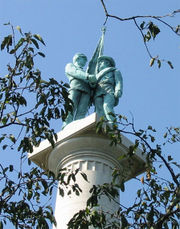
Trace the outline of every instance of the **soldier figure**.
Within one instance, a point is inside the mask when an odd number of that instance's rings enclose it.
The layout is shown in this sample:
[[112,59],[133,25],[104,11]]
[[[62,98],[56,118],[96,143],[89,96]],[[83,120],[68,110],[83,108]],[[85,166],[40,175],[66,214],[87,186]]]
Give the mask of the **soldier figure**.
[[99,117],[104,116],[109,123],[112,123],[114,119],[113,115],[110,114],[114,112],[114,108],[118,103],[120,96],[121,98],[123,87],[123,83],[122,76],[120,72],[120,71],[115,68],[115,63],[113,59],[113,58],[106,56],[100,56],[97,61],[97,73],[96,77],[97,81],[97,86],[95,90],[94,96],[95,110]]
[[68,63],[65,68],[65,72],[68,78],[70,83],[69,96],[73,103],[73,111],[69,113],[64,123],[62,128],[63,128],[72,121],[80,119],[85,117],[86,114],[89,106],[90,100],[90,87],[89,83],[93,83],[97,81],[94,75],[90,75],[82,68],[86,65],[87,59],[87,58],[84,54],[78,53],[73,57],[73,63]]

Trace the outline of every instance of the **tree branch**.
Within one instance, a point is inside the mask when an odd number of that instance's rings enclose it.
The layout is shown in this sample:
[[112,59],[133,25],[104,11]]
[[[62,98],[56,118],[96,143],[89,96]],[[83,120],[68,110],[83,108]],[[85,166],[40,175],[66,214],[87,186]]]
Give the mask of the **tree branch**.
[[[104,0],[100,0],[102,5],[105,12],[106,17],[109,17],[114,18],[121,21],[126,21],[133,20],[139,18],[151,18],[159,21],[164,24],[170,28],[176,33],[176,32],[172,26],[165,22],[166,21],[160,20],[163,18],[169,17],[173,17],[175,14],[180,13],[180,9],[176,10],[171,13],[164,15],[160,16],[148,15],[138,15],[125,18],[122,18],[118,16],[109,14],[106,6],[104,2]],[[180,34],[176,34],[179,35],[180,35]]]
[[140,32],[143,38],[143,41],[148,54],[150,57],[151,58],[153,58],[150,52],[146,42],[145,39],[145,37],[142,31],[142,30],[137,23],[135,17],[133,20],[136,26]]
[[[145,40],[145,36],[142,31],[142,30],[137,23],[136,19],[146,19],[148,18],[156,20],[161,23],[163,24],[172,30],[176,35],[180,36],[180,25],[177,26],[177,28],[175,28],[163,20],[161,19],[169,17],[173,17],[175,14],[180,13],[180,9],[176,10],[171,13],[162,16],[144,15],[139,15],[123,18],[120,17],[115,15],[109,14],[106,6],[104,2],[104,0],[100,0],[105,13],[106,17],[104,24],[105,25],[108,19],[109,18],[113,18],[120,21],[129,21],[133,20],[136,26],[140,32],[143,38],[145,47],[147,51],[148,54],[153,61],[154,62],[155,58],[158,62],[158,66],[160,67],[161,66],[161,62],[156,58],[158,57],[154,58],[153,57],[150,52]],[[173,68],[173,67],[169,61],[165,61],[170,65],[171,68]],[[150,66],[152,66],[151,63]],[[164,61],[163,59],[162,61]]]
[[135,134],[137,133],[134,127],[134,125],[132,122],[132,128],[134,132],[122,130],[119,131],[122,133],[129,134],[135,136],[136,136],[149,148],[150,152],[155,152],[155,153],[164,163],[169,171],[171,175],[173,180],[177,186],[178,188],[180,185],[180,183],[179,183],[177,178],[173,170],[169,164],[163,156],[155,150],[153,149],[152,148],[146,140],[142,137],[138,135]]
[[165,221],[166,220],[171,216],[179,212],[180,212],[180,210],[178,207],[176,210],[168,212],[168,213],[163,215],[160,219],[160,221],[159,219],[157,223],[156,224],[157,229],[158,228],[162,228],[162,226]]

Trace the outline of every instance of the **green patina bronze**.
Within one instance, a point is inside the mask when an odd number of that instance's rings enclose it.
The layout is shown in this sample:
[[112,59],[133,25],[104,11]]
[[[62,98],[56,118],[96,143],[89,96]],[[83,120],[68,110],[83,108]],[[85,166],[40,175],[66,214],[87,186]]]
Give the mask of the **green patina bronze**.
[[87,60],[87,58],[84,54],[78,53],[73,57],[73,63],[68,63],[65,68],[65,72],[68,78],[70,83],[69,98],[72,100],[73,104],[73,108],[72,112],[69,112],[67,117],[64,123],[62,128],[63,128],[68,124],[75,120],[78,120],[85,117],[86,113],[87,113],[90,102],[90,98],[91,90],[90,84],[96,82],[96,78],[95,75],[91,75],[84,70],[83,68],[86,64]]
[[65,68],[65,72],[69,80],[70,84],[69,97],[73,103],[73,108],[72,112],[69,112],[67,117],[63,125],[62,129],[68,124],[75,120],[78,120],[84,118],[86,114],[91,103],[93,103],[95,107],[95,110],[99,117],[104,116],[106,120],[110,123],[114,121],[114,117],[110,114],[114,113],[114,108],[118,103],[120,96],[121,98],[123,87],[123,80],[120,71],[115,68],[115,61],[111,57],[103,55],[105,28],[102,28],[102,35],[93,56],[88,65],[87,70],[83,69],[87,62],[87,58],[84,54],[78,53],[73,57],[73,63],[68,63]]
[[118,103],[119,99],[122,95],[123,85],[122,75],[121,75],[120,71],[115,68],[115,63],[113,59],[113,58],[106,56],[100,56],[98,59],[96,77],[97,81],[97,85],[94,91],[94,98],[95,110],[97,113],[99,117],[104,116],[110,123],[114,121],[114,116],[110,114],[114,113],[114,108]]

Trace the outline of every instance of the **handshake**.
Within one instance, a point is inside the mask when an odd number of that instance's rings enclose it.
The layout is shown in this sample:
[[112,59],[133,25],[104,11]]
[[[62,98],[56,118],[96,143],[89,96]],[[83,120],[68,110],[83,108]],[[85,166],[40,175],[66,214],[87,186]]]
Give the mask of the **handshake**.
[[97,83],[97,80],[95,75],[91,74],[87,74],[87,80],[90,81],[88,82],[93,84]]

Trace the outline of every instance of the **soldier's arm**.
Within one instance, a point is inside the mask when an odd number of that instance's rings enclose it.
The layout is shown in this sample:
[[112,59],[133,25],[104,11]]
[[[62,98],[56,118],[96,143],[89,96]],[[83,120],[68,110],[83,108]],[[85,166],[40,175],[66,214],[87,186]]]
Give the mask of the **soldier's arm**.
[[121,97],[122,96],[123,88],[123,79],[120,71],[118,70],[117,70],[114,72],[115,76],[115,97]]
[[88,74],[84,71],[79,69],[75,69],[77,68],[72,64],[70,63],[66,65],[65,69],[65,73],[66,73],[68,77],[73,78],[80,79],[86,81],[87,81],[88,77]]

